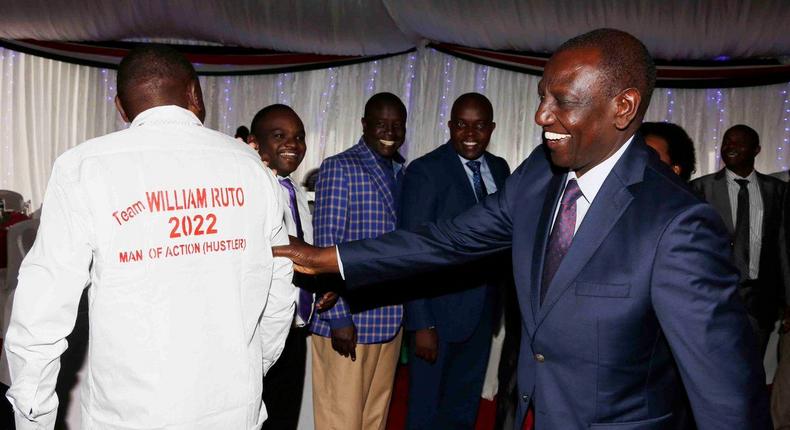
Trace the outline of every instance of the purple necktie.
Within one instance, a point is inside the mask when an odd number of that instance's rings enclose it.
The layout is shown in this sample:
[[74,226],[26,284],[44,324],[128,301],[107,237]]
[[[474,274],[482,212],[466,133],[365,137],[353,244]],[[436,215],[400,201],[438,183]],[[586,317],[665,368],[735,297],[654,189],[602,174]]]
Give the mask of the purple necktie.
[[[281,186],[287,190],[289,195],[289,204],[291,212],[297,231],[297,236],[300,240],[304,240],[303,230],[296,200],[295,189],[289,178],[279,179]],[[313,296],[311,292],[300,288],[299,290],[298,307],[297,311],[299,316],[305,324],[309,323],[313,305]]]
[[550,235],[544,263],[543,276],[540,293],[540,303],[542,304],[549,286],[563,258],[567,252],[571,244],[574,234],[576,222],[576,200],[583,195],[575,179],[571,179],[567,184],[564,192],[559,210]]

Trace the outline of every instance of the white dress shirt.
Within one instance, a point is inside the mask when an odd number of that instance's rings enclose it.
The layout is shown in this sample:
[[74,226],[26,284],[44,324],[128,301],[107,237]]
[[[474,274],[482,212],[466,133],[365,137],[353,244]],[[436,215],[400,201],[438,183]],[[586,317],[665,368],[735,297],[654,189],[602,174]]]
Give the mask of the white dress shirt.
[[744,179],[749,181],[747,187],[749,195],[749,228],[750,234],[749,257],[749,279],[757,279],[759,275],[759,267],[762,239],[763,202],[759,185],[754,169],[747,177],[743,178],[726,168],[725,171],[731,212],[733,229],[737,224],[737,217],[738,195],[741,186],[736,182],[736,179]]
[[[565,186],[572,179],[576,180],[582,195],[576,202],[576,222],[574,230],[574,234],[577,232],[582,222],[599,191],[609,174],[631,143],[633,139],[633,136],[613,154],[602,162],[592,168],[581,177],[577,177],[574,171],[569,172],[566,179]],[[559,203],[555,209],[554,216],[552,223],[552,228],[560,207]]]
[[17,430],[54,428],[57,400],[54,390],[59,367],[59,357],[67,347],[65,337],[73,328],[82,289],[89,283],[90,330],[85,389],[82,393],[82,429],[259,429],[267,415],[261,401],[263,375],[279,356],[292,321],[295,290],[291,286],[291,264],[285,259],[272,259],[271,246],[289,242],[283,223],[279,184],[254,151],[227,135],[205,128],[190,111],[174,106],[160,106],[140,113],[128,129],[87,141],[57,158],[46,192],[37,240],[21,267],[6,343],[12,383],[7,395],[15,409]]
[[[313,245],[313,235],[312,216],[310,212],[308,201],[308,197],[304,189],[289,176],[285,178],[278,176],[278,179],[287,179],[294,187],[298,213],[300,218],[304,241],[309,244]],[[287,191],[281,185],[280,189],[282,202],[284,210],[284,219],[289,235],[295,237],[298,235],[295,221],[290,208],[290,197]],[[302,327],[306,325],[308,321],[303,321],[298,312],[296,312],[295,320],[297,326]],[[297,292],[296,297],[296,303],[297,309],[300,305],[299,300],[298,287],[294,286]],[[314,300],[316,295],[313,295]]]

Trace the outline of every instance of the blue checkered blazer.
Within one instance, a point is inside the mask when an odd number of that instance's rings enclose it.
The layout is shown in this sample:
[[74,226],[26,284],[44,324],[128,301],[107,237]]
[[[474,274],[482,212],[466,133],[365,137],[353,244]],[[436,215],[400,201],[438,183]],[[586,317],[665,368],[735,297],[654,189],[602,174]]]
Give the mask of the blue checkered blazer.
[[[316,189],[315,211],[313,219],[315,242],[316,246],[330,246],[344,242],[376,237],[396,229],[396,201],[386,184],[384,174],[369,148],[361,140],[349,149],[324,160],[320,168]],[[403,313],[402,305],[384,306],[352,314],[346,301],[341,298],[333,308],[320,314],[312,322],[312,332],[328,338],[332,327],[348,326],[352,320],[358,331],[358,343],[365,344],[387,342],[399,332]]]

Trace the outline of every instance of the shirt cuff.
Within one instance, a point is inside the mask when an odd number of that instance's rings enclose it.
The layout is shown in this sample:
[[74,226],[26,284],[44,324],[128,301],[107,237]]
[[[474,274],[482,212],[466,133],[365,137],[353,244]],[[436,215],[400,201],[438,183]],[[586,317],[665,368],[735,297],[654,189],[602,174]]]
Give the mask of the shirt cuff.
[[344,270],[342,261],[340,257],[339,248],[336,244],[335,248],[336,250],[338,269],[339,267],[339,273],[342,279],[345,280]]
[[353,320],[351,316],[347,316],[335,319],[331,319],[328,321],[331,329],[338,329],[347,327],[353,325]]

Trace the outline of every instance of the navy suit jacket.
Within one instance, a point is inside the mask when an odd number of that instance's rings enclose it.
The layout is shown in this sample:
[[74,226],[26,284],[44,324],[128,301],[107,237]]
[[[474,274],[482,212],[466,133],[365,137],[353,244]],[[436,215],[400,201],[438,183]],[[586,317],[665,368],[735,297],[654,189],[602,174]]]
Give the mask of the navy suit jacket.
[[[419,282],[421,288],[440,290],[430,297],[417,299],[406,303],[404,324],[407,330],[416,330],[434,326],[443,341],[460,342],[469,338],[482,317],[494,318],[498,285],[505,276],[500,272],[510,269],[509,265],[490,259],[466,268],[451,268],[433,276],[416,278],[413,282]],[[410,230],[424,223],[443,219],[450,219],[476,204],[475,194],[459,156],[449,142],[410,163],[404,176],[399,218],[399,226]],[[497,188],[501,188],[510,172],[506,160],[486,152],[484,156]],[[484,309],[487,303],[489,309]]]
[[700,430],[771,429],[764,373],[743,305],[735,292],[739,274],[731,263],[726,229],[714,209],[694,196],[637,135],[606,179],[579,228],[568,251],[550,285],[543,305],[539,303],[540,280],[551,220],[567,173],[552,168],[544,147],[539,147],[507,180],[504,188],[454,219],[427,226],[415,232],[397,231],[374,240],[342,244],[339,248],[349,289],[365,283],[368,276],[376,272],[378,279],[470,260],[512,246],[513,269],[522,317],[522,336],[518,371],[519,415],[523,419],[530,401],[535,409],[537,430],[597,429],[626,430],[686,429],[692,426],[678,417],[689,416],[682,391],[686,391],[694,418]]

